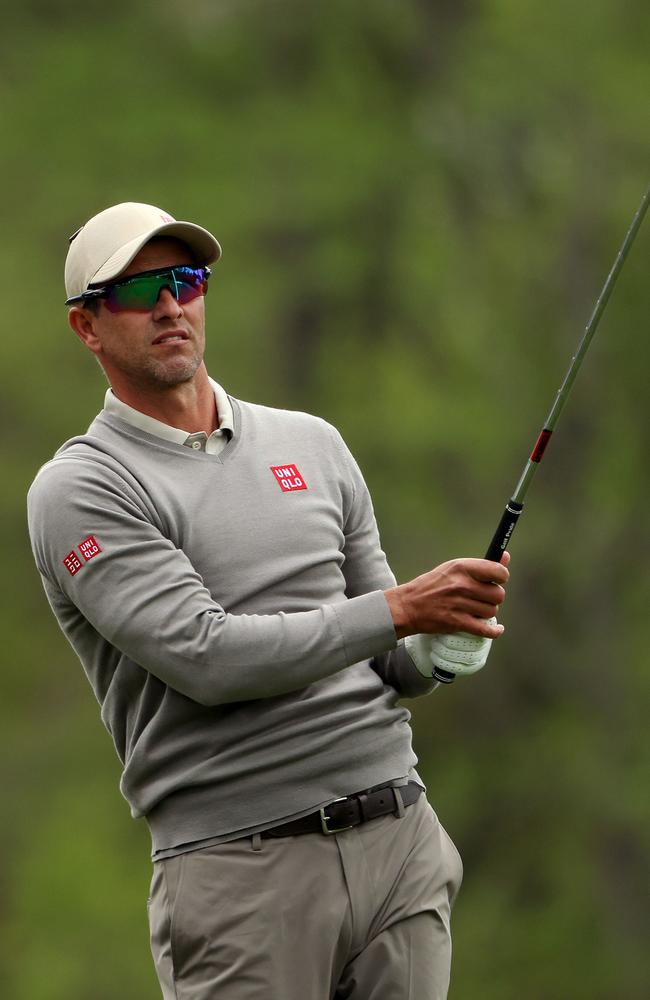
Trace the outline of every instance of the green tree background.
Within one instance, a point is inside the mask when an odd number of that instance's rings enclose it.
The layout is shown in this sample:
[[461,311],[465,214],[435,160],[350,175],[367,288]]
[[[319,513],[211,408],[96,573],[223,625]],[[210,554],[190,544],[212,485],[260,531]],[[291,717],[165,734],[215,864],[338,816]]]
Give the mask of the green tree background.
[[[114,3],[26,0],[20,10],[5,3],[0,37],[3,333],[0,342],[3,475],[2,680],[0,979],[2,996],[16,1000],[151,1000],[160,995],[149,956],[145,905],[150,875],[147,827],[132,822],[117,789],[119,767],[89,687],[47,608],[28,548],[23,500],[34,473],[63,440],[84,429],[102,404],[103,376],[66,327],[62,275],[68,236],[93,213],[122,199],[151,202],[212,229],[225,247],[208,297],[208,369],[236,396],[319,413],[339,426],[367,475],[390,563],[401,580],[457,554],[483,554],[649,177],[650,9],[644,0],[482,0],[268,0]],[[465,856],[466,880],[454,916],[453,1000],[643,1000],[650,995],[648,870],[650,866],[648,584],[649,405],[648,273],[649,223],[635,245],[537,481],[513,546],[513,573],[503,617],[508,629],[483,673],[411,705],[416,745],[432,802]]]

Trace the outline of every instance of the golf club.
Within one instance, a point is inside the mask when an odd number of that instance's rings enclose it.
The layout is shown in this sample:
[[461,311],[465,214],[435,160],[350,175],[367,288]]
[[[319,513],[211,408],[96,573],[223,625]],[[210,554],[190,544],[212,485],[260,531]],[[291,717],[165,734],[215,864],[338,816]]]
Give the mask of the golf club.
[[[508,502],[485,556],[489,560],[499,562],[509,543],[524,506],[524,499],[543,456],[578,372],[632,244],[641,225],[650,201],[650,187],[648,187],[637,210],[595,306],[551,409],[523,471],[515,490]],[[435,675],[440,680],[448,682],[453,679],[453,675],[436,668]]]

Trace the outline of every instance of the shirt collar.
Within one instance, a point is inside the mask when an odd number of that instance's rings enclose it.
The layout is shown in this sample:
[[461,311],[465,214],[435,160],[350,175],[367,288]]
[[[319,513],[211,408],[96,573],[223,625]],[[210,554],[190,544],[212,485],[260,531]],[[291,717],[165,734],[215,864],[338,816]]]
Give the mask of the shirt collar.
[[[104,407],[107,412],[140,429],[168,441],[181,444],[185,444],[189,436],[188,432],[182,429],[174,427],[156,419],[128,405],[118,398],[109,386],[105,396]],[[225,391],[216,381],[208,378],[214,393],[220,427],[212,434],[231,438],[234,432],[234,421],[232,407]]]

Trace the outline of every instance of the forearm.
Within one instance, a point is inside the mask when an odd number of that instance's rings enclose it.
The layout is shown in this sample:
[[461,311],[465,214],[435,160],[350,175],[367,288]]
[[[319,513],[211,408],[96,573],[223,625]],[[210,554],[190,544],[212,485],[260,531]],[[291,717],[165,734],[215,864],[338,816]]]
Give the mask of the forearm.
[[317,610],[290,614],[252,615],[227,614],[223,609],[210,608],[195,616],[162,616],[154,630],[143,630],[137,621],[125,621],[110,633],[109,641],[150,672],[179,692],[203,704],[210,705],[272,697],[303,688],[356,662],[382,653],[394,647],[395,638],[390,617],[381,591],[351,600],[325,606]]
[[85,588],[77,593],[78,615],[58,586],[44,578],[48,598],[64,630],[84,663],[110,659],[116,650],[178,692],[204,705],[214,705],[276,696],[304,688],[355,663],[395,648],[396,642],[391,617],[381,590],[350,600],[341,600],[313,610],[292,613],[232,614],[215,602],[188,566],[177,566],[174,586],[148,590],[146,598],[138,597],[138,581],[131,576],[122,586],[106,562],[102,573],[92,580],[88,574]]

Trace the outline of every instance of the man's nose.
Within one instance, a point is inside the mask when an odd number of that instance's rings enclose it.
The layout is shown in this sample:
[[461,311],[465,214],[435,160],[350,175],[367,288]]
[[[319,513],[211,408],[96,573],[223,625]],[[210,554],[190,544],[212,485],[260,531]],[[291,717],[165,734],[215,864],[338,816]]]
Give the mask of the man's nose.
[[176,318],[182,314],[182,308],[169,287],[165,286],[161,290],[153,310],[152,315],[154,319],[169,318]]

